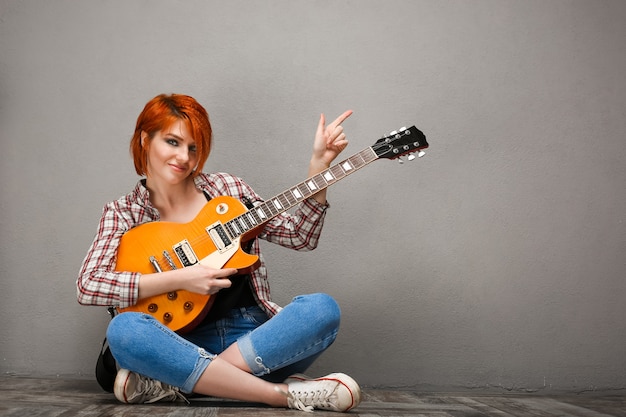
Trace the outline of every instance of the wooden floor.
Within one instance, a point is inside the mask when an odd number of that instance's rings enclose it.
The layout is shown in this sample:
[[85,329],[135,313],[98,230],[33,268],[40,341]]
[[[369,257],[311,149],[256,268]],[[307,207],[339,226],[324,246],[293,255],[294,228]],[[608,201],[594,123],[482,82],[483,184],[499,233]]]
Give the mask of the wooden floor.
[[[62,417],[76,416],[83,417],[131,417],[140,416],[163,417],[230,416],[248,417],[279,416],[306,416],[304,412],[282,409],[273,409],[260,405],[204,398],[193,399],[190,405],[166,403],[147,405],[127,405],[117,402],[112,395],[102,391],[92,380],[42,379],[7,376],[0,376],[0,416],[31,417],[47,416]],[[369,417],[384,416],[390,417],[427,416],[479,417],[486,416],[578,416],[582,417],[607,416],[626,416],[626,398],[623,391],[615,395],[592,393],[587,394],[550,396],[527,394],[425,393],[397,390],[366,390],[361,405],[347,414],[351,416]],[[316,411],[315,415],[340,415],[335,413]]]

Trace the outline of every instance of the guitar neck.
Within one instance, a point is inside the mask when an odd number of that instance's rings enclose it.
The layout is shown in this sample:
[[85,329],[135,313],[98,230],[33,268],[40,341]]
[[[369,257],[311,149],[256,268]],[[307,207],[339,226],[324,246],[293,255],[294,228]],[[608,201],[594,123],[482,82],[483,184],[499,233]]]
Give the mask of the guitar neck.
[[337,182],[379,158],[395,159],[409,153],[409,160],[414,158],[413,152],[418,152],[418,157],[423,155],[422,150],[429,146],[423,133],[413,125],[409,128],[404,127],[381,138],[373,145],[315,175],[310,177],[291,188],[256,206],[227,222],[223,225],[229,235],[234,239],[253,231],[260,231],[261,226],[273,218],[295,206],[320,191]]
[[240,237],[250,231],[257,228],[282,213],[292,208],[313,195],[346,177],[379,158],[371,146],[361,151],[317,174],[312,176],[283,192],[250,209],[245,213],[232,219],[224,224],[229,234],[234,238]]

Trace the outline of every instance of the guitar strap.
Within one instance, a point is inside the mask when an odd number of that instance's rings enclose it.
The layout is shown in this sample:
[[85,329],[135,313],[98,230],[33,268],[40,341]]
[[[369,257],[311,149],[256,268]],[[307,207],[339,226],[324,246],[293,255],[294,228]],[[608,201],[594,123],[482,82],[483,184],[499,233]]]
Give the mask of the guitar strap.
[[[107,338],[105,337],[102,344],[95,368],[95,374],[97,382],[104,391],[112,393],[114,392],[114,384],[118,369],[116,361],[112,354],[108,345]],[[253,204],[246,196],[241,199],[248,209],[253,208]],[[249,253],[256,238],[248,241],[245,248],[242,249],[246,252]],[[109,307],[107,310],[112,319],[117,314],[117,310],[113,307]],[[208,201],[212,198],[205,192],[205,195]]]
[[[105,337],[102,344],[95,370],[96,380],[103,390],[112,393],[114,390],[114,384],[117,373],[117,364],[111,352],[107,342],[107,338]],[[116,313],[115,308],[109,307],[107,310],[113,319]]]

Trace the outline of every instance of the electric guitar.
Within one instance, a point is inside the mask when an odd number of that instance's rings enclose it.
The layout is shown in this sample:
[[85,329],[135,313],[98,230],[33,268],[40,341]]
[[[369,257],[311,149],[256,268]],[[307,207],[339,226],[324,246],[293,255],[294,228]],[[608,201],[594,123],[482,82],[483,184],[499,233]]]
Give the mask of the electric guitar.
[[[424,154],[423,150],[429,146],[423,133],[414,126],[394,131],[378,140],[371,146],[311,177],[254,207],[249,209],[238,199],[228,196],[222,196],[211,199],[191,223],[157,222],[145,223],[130,230],[123,235],[118,249],[116,270],[146,273],[161,272],[189,266],[199,263],[216,268],[236,268],[242,273],[248,273],[259,266],[259,257],[242,251],[241,244],[257,236],[268,221],[322,190],[380,158],[395,159],[408,154],[407,159],[412,160]],[[202,321],[212,306],[215,297],[180,290],[139,300],[136,305],[125,308],[118,308],[119,312],[133,311],[150,314],[172,330],[181,333],[189,331]]]

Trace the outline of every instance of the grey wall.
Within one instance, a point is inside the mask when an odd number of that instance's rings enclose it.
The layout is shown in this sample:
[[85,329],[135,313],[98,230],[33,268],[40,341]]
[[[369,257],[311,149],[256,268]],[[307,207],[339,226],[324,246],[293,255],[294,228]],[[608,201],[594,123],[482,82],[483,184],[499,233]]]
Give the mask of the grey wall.
[[371,145],[380,135],[403,125],[417,124],[429,137],[431,149],[425,158],[402,165],[380,160],[331,188],[331,206],[321,246],[313,253],[294,253],[265,244],[275,299],[283,304],[298,293],[324,291],[336,296],[343,308],[344,319],[339,339],[311,373],[342,370],[354,375],[363,385],[413,387],[421,389],[495,389],[545,392],[626,389],[626,191],[625,137],[626,125],[626,2],[605,0],[293,1],[0,1],[0,242],[0,371],[5,374],[90,377],[108,318],[103,308],[79,306],[75,299],[75,278],[105,203],[127,192],[137,181],[127,149],[136,118],[146,101],[162,91],[192,94],[207,107],[215,127],[215,146],[206,170],[225,170],[245,178],[262,196],[270,197],[304,179],[318,114],[334,116],[349,108],[356,112],[345,124],[351,142],[345,156]]

